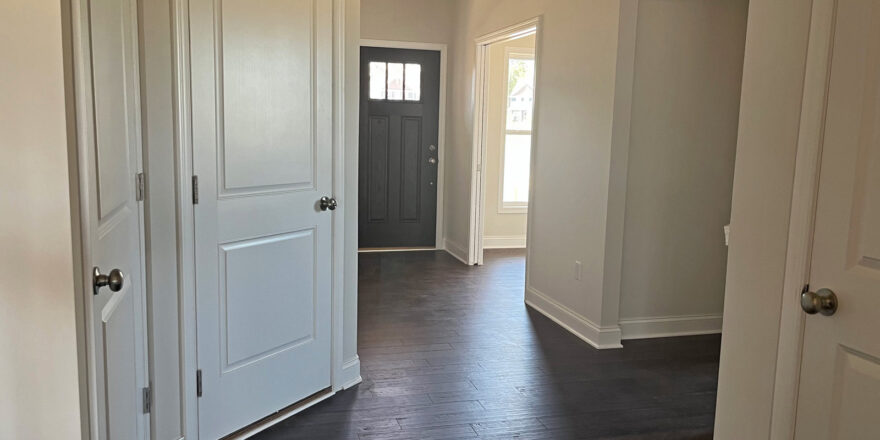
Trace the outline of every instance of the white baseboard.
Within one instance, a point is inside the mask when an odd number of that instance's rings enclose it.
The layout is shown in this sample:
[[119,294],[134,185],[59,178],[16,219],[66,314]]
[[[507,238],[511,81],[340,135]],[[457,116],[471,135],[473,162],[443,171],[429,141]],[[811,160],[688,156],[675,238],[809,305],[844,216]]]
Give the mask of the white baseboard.
[[520,236],[483,236],[483,249],[495,249],[518,248],[526,248],[526,238],[525,234]]
[[623,340],[695,335],[720,333],[722,328],[722,314],[706,314],[704,315],[687,315],[643,318],[621,319],[620,324]]
[[585,317],[557,302],[545,294],[528,285],[525,295],[525,303],[555,322],[576,336],[598,349],[621,348],[621,330],[618,326],[602,328]]
[[447,253],[448,253],[463,263],[467,265],[468,263],[468,254],[467,249],[445,238],[444,243],[444,247]]
[[360,364],[359,357],[357,355],[343,363],[342,370],[342,389],[344,390],[361,383],[362,379],[360,372]]

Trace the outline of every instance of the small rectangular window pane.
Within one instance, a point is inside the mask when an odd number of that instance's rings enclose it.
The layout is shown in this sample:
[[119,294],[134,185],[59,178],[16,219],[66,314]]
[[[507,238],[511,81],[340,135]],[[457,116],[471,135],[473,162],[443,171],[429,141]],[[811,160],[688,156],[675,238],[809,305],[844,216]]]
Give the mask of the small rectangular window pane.
[[404,65],[402,63],[388,63],[387,98],[389,100],[403,100]]
[[509,203],[524,204],[528,202],[531,135],[527,134],[508,134],[505,138],[504,152],[503,187],[503,203]]
[[369,95],[370,99],[385,99],[386,69],[386,63],[382,62],[369,62],[369,68],[370,76]]
[[532,126],[532,117],[534,93],[534,60],[530,59],[510,57],[508,64],[508,79],[507,121],[506,130],[530,131]]
[[405,90],[404,99],[408,101],[420,101],[421,64],[405,64]]

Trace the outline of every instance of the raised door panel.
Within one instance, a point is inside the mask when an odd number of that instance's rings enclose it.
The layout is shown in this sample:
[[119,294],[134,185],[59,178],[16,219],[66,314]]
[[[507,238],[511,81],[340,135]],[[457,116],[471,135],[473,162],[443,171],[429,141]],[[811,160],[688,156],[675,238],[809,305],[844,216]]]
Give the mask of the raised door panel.
[[399,222],[418,222],[420,218],[421,208],[422,180],[421,178],[422,164],[421,154],[422,150],[422,116],[404,116],[401,121],[401,132],[400,189],[400,197]]
[[250,0],[222,0],[217,10],[219,24],[218,51],[220,82],[221,155],[220,159],[221,195],[251,191],[308,188],[314,187],[316,140],[314,130],[315,96],[314,47],[314,0],[264,0],[256,4]]
[[385,116],[370,116],[369,121],[369,129],[367,162],[369,171],[366,176],[368,183],[368,193],[362,196],[367,198],[368,204],[367,209],[369,222],[382,222],[387,221],[389,196],[388,174],[389,158],[389,118]]
[[314,265],[315,259],[315,230],[309,229],[292,233],[246,241],[221,246],[223,258],[221,270],[221,357],[224,361],[223,370],[227,372],[246,364],[254,363],[312,340],[315,336],[315,323],[316,285]]
[[98,217],[103,221],[118,214],[127,204],[132,189],[133,175],[130,166],[132,159],[127,146],[136,142],[137,133],[133,133],[133,92],[130,75],[132,56],[129,24],[131,19],[128,3],[123,1],[103,0],[93,0],[89,6],[92,53],[91,51],[94,121],[94,140],[97,187]]

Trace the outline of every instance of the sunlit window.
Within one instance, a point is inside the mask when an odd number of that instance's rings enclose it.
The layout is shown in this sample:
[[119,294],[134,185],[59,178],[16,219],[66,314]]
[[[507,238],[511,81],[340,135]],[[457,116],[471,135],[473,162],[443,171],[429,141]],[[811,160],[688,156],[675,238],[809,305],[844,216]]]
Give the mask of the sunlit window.
[[375,100],[406,101],[421,101],[421,65],[414,63],[401,63],[369,62],[370,77],[369,90],[369,98]]
[[369,62],[370,81],[369,94],[370,99],[385,99],[386,68],[386,63],[382,62]]
[[512,211],[525,210],[528,205],[531,139],[534,93],[534,54],[507,52],[507,74],[505,79],[507,95],[506,106],[505,131],[502,159],[502,210]]
[[410,64],[405,64],[405,94],[404,99],[408,101],[420,101],[421,71],[421,64]]
[[404,67],[402,63],[388,63],[387,97],[388,100],[403,100],[404,76]]

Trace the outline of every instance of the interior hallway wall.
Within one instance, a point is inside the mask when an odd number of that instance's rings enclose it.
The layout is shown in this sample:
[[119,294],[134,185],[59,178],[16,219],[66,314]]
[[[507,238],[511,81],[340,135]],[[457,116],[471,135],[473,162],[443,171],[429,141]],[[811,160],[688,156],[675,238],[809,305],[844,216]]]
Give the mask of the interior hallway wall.
[[[611,144],[620,2],[603,0],[556,1],[544,0],[486,0],[461,2],[457,12],[457,29],[452,58],[450,107],[446,176],[446,232],[448,249],[454,246],[468,249],[474,108],[475,42],[478,37],[539,16],[543,21],[536,48],[538,55],[536,117],[536,143],[529,217],[529,240],[526,299],[594,343],[602,346],[608,338],[614,346],[619,338],[616,313],[611,319],[603,315],[604,252]],[[576,277],[575,261],[580,261],[583,267],[580,279]]]
[[721,228],[729,223],[736,144],[748,0],[709,2],[701,0],[639,0],[638,6],[629,152],[620,307],[621,327],[624,339],[674,334],[716,332],[721,330],[727,252]]
[[68,124],[66,113],[64,47],[62,43],[62,3],[57,0],[4,0],[0,5],[0,148],[0,242],[0,428],[0,439],[68,439],[81,437],[80,398],[80,371],[77,348],[76,287],[79,277],[74,271],[74,252],[73,231],[80,228],[71,213],[71,193],[69,165]]
[[455,13],[459,0],[361,0],[360,22],[362,39],[376,39],[383,40],[449,44],[453,38]]
[[506,54],[508,49],[526,49],[534,51],[536,37],[532,34],[518,39],[492,44],[488,50],[488,78],[486,140],[486,151],[485,198],[483,210],[484,216],[484,247],[524,247],[526,238],[527,212],[501,212],[501,202],[502,144],[505,138],[505,128],[507,92],[505,75],[506,69]]

